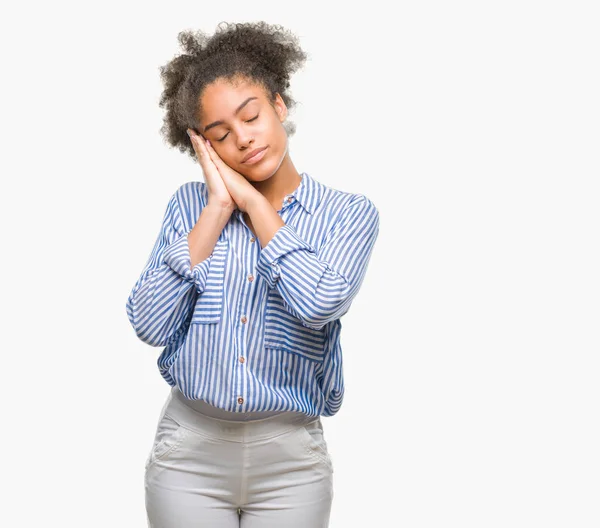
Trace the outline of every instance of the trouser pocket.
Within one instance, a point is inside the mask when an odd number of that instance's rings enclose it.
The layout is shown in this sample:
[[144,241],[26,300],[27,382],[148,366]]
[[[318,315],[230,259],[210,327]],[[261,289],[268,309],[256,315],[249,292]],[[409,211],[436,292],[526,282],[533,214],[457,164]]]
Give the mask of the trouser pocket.
[[152,448],[146,461],[145,468],[147,469],[153,464],[166,458],[180,447],[188,431],[188,430],[166,413],[162,415],[158,424]]
[[334,471],[333,464],[324,435],[322,424],[320,418],[317,419],[307,424],[303,425],[299,428],[300,437],[307,452],[319,461],[325,464],[332,472]]

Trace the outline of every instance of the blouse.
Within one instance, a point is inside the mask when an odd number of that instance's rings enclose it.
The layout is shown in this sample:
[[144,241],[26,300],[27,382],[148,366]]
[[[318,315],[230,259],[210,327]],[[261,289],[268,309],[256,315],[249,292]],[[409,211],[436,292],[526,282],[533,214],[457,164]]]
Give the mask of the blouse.
[[193,181],[182,184],[169,199],[158,236],[145,266],[130,292],[126,305],[127,316],[139,339],[153,347],[164,347],[157,361],[159,373],[171,387],[176,386],[188,399],[201,399],[212,405],[231,412],[276,411],[296,411],[312,416],[333,416],[340,408],[344,394],[343,361],[340,341],[341,317],[348,311],[362,284],[379,230],[379,211],[364,194],[345,192],[329,187],[303,171],[300,183],[292,193],[285,196],[278,212],[284,223],[263,249],[244,220],[242,211],[235,209],[221,233],[210,256],[192,267],[187,237],[208,200],[208,188],[204,182]]

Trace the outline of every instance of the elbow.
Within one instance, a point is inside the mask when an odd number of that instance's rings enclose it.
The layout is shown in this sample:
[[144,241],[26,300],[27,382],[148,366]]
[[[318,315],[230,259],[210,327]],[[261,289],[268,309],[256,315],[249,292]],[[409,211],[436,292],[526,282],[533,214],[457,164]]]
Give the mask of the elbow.
[[138,339],[139,339],[146,344],[153,347],[162,347],[167,345],[169,341],[169,336],[163,334],[157,333],[152,333],[142,328],[134,326],[134,330]]
[[160,347],[164,346],[168,343],[169,337],[158,333],[154,333],[150,332],[146,329],[138,327],[134,327],[135,332],[138,338],[139,339],[146,344],[153,347]]
[[140,320],[138,312],[134,309],[132,301],[128,300],[126,308],[128,319],[138,339],[139,339],[146,344],[153,347],[157,347],[166,346],[170,337],[163,332],[158,331],[150,325],[146,324]]
[[358,291],[358,287],[344,278],[343,284],[335,291],[331,289],[327,290],[318,290],[317,295],[314,296],[311,301],[302,305],[303,310],[299,314],[302,324],[307,327],[312,329],[319,330],[329,323],[342,317],[348,311],[351,304]]
[[351,303],[351,299],[346,299],[345,301],[334,304],[329,304],[325,307],[319,308],[315,302],[309,311],[301,314],[300,318],[302,325],[315,330],[320,330],[331,322],[339,319],[348,311]]

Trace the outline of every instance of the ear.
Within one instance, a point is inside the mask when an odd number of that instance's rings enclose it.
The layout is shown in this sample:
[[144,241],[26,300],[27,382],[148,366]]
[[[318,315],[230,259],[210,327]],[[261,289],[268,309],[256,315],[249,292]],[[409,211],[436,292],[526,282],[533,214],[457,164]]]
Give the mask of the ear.
[[277,113],[281,122],[284,122],[287,117],[288,113],[288,109],[284,102],[279,93],[276,93],[275,97],[274,106]]

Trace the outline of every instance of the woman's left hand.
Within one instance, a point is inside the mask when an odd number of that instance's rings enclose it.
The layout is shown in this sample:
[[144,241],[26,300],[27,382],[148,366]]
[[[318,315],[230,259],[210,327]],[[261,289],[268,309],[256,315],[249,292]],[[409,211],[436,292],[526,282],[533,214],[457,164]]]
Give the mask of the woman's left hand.
[[205,142],[210,158],[217,168],[232,198],[235,202],[237,206],[241,211],[246,212],[251,201],[262,195],[255,188],[244,176],[230,167],[222,160],[208,141],[204,140],[200,135],[199,139]]

